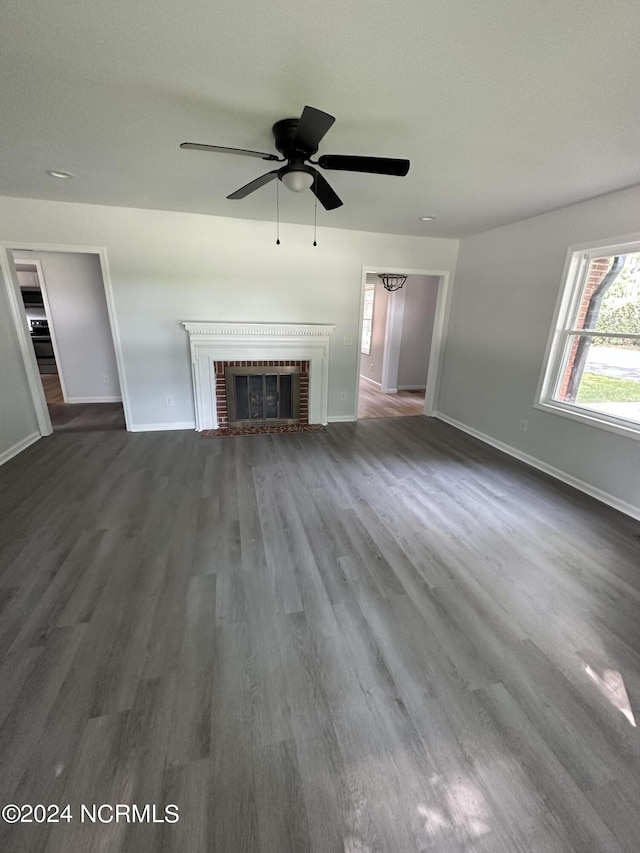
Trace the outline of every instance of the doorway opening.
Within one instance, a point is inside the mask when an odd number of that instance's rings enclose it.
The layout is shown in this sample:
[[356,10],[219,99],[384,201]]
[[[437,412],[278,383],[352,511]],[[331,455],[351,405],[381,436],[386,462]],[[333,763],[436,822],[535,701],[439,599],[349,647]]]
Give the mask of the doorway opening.
[[442,294],[445,274],[416,273],[407,275],[405,284],[398,290],[391,292],[385,289],[377,273],[367,271],[364,284],[362,329],[359,368],[359,387],[357,415],[359,419],[416,416],[429,414],[433,404],[440,338],[441,318],[444,301]]
[[118,430],[126,428],[120,388],[118,367],[112,335],[99,255],[88,252],[41,251],[14,249],[7,252],[13,266],[19,289],[18,309],[22,312],[28,338],[27,351],[31,350],[37,368],[31,373],[41,382],[47,412],[54,431]]

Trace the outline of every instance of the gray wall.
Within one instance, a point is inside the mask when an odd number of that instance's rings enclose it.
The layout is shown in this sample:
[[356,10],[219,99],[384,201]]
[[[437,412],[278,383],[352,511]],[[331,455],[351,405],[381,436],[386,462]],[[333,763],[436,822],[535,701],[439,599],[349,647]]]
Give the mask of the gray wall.
[[[442,373],[438,409],[447,416],[607,494],[640,513],[640,445],[639,441],[533,408],[568,246],[619,237],[640,231],[640,188],[633,188],[467,238],[461,242],[448,337]],[[521,420],[529,420],[526,433],[518,428]]]
[[10,313],[4,282],[0,279],[0,462],[10,455],[13,448],[20,445],[39,431],[33,408],[32,400],[13,322]]
[[[145,210],[8,198],[0,199],[0,240],[9,246],[18,244],[105,247],[112,282],[116,320],[123,352],[125,382],[130,402],[131,427],[139,429],[188,428],[194,425],[191,363],[183,320],[335,323],[331,346],[329,376],[329,419],[354,419],[363,267],[454,270],[459,241],[351,231],[323,227],[318,229],[318,246],[314,249],[307,226],[287,225],[286,239],[276,247],[273,223],[163,211]],[[173,397],[174,407],[165,407],[165,397]]]
[[[100,263],[98,255],[89,253],[45,252],[29,252],[28,258],[40,260],[50,309],[50,322],[54,328],[59,358],[59,369],[62,373],[68,402],[120,400],[120,391],[114,347],[110,328]],[[14,250],[14,257],[21,257],[20,250]],[[110,382],[105,382],[108,375]]]
[[419,276],[411,275],[404,286],[405,292],[405,299],[399,362],[397,386],[399,390],[406,388],[426,387],[438,291],[438,278],[431,276]]

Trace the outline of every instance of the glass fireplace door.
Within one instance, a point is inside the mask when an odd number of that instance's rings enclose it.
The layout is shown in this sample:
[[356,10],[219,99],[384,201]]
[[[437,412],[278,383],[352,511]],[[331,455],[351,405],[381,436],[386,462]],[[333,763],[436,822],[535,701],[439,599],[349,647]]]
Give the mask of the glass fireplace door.
[[280,368],[275,372],[257,372],[261,369],[243,368],[227,368],[226,379],[230,425],[242,425],[262,423],[297,423],[299,418],[299,368]]

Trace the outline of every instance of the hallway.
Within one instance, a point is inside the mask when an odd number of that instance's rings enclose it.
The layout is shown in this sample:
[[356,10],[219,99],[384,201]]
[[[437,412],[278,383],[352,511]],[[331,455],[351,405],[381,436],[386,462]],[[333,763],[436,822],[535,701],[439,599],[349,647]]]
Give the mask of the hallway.
[[425,396],[425,391],[400,391],[396,394],[385,394],[374,384],[361,377],[359,387],[358,419],[418,416],[424,414]]
[[49,413],[54,431],[79,431],[122,430],[126,429],[122,403],[118,402],[92,403],[64,403],[59,377],[55,374],[41,374],[41,378]]

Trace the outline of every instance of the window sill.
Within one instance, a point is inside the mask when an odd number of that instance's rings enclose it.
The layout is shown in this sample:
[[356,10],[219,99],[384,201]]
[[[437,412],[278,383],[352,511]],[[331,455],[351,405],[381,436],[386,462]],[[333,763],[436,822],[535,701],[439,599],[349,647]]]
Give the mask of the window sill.
[[551,413],[626,437],[636,440],[640,440],[640,424],[635,425],[618,420],[611,416],[604,417],[594,410],[583,409],[556,402],[543,401],[534,403],[534,408]]

